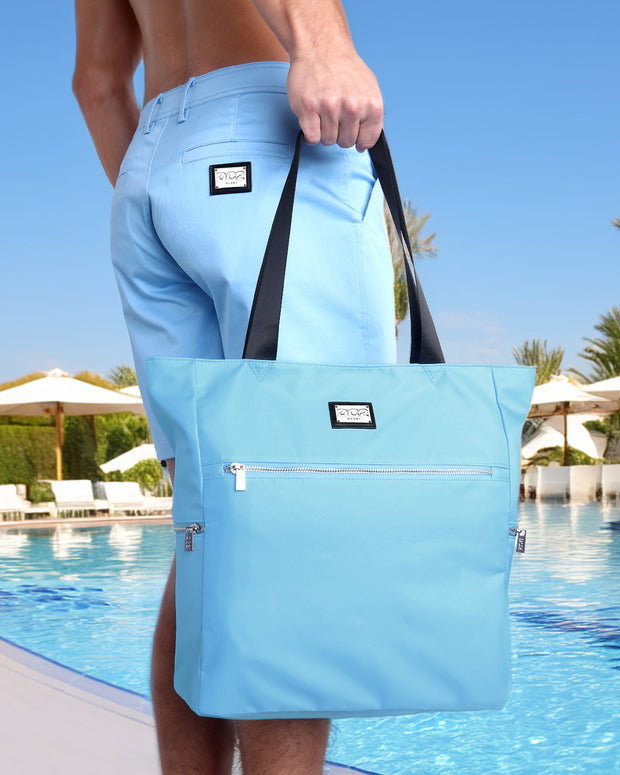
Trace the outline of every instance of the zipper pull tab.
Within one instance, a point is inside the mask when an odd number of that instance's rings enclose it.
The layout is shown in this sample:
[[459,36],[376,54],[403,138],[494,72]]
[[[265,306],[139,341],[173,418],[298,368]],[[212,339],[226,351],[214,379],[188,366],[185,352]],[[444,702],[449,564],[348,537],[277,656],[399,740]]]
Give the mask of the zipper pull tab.
[[194,536],[199,533],[203,533],[204,529],[201,525],[195,523],[186,527],[184,531],[184,551],[189,552],[193,551],[194,547]]
[[510,530],[511,535],[515,536],[516,540],[515,545],[515,549],[516,553],[525,553],[526,539],[526,529],[519,529],[515,527],[511,527]]
[[235,474],[235,491],[246,491],[246,470],[245,465],[237,463],[232,463],[229,467],[230,471]]

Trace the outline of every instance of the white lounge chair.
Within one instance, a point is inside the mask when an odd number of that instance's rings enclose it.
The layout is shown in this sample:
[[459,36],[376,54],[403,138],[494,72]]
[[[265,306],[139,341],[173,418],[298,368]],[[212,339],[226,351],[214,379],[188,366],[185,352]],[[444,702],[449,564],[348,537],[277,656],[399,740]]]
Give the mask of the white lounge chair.
[[95,486],[96,491],[99,496],[107,501],[109,508],[110,514],[121,513],[128,513],[140,514],[145,513],[144,499],[139,483],[135,482],[97,482]]
[[173,500],[172,497],[145,496],[143,502],[144,509],[147,514],[172,514],[172,504]]
[[603,500],[612,499],[620,500],[620,464],[608,464],[602,466],[601,487]]
[[0,517],[3,521],[24,520],[26,508],[31,504],[19,496],[16,484],[0,485]]
[[56,500],[57,513],[59,517],[96,515],[97,510],[101,508],[101,504],[97,504],[94,499],[92,485],[90,480],[48,480],[51,486]]
[[602,465],[575,465],[569,467],[570,482],[569,487],[570,497],[571,501],[592,501],[596,500],[597,496],[601,491],[602,477]]
[[570,466],[537,466],[538,472],[536,487],[536,499],[545,498],[568,499],[570,491]]
[[533,466],[524,471],[522,478],[524,500],[532,499],[536,497],[536,489],[538,474],[538,466]]

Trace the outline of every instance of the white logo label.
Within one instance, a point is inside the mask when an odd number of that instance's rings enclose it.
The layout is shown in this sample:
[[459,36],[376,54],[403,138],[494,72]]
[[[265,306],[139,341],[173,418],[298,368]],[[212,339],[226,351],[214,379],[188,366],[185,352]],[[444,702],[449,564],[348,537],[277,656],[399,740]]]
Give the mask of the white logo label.
[[376,423],[372,403],[340,402],[329,402],[329,406],[332,428],[353,428],[357,427],[366,428],[376,428]]
[[216,189],[245,188],[247,185],[247,167],[245,165],[236,167],[214,167],[214,183]]
[[369,406],[367,404],[345,405],[336,404],[335,409],[337,421],[340,423],[365,423],[367,424],[372,422]]
[[252,189],[252,183],[251,162],[241,162],[210,165],[209,169],[210,177],[210,191],[211,195],[218,194],[227,194],[245,192],[250,192]]

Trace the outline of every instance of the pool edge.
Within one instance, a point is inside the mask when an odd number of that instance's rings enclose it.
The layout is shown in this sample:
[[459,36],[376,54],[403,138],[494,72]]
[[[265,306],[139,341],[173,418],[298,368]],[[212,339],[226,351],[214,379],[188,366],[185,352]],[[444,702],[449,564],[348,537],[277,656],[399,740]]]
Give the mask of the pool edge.
[[[27,669],[41,674],[54,681],[60,682],[74,689],[79,690],[143,716],[142,722],[150,726],[154,725],[151,701],[143,695],[117,686],[74,669],[22,646],[0,635],[0,656],[12,661]],[[324,775],[379,775],[378,773],[339,763],[326,759]]]
[[82,672],[35,652],[8,639],[0,636],[0,654],[30,669],[75,688],[135,711],[152,717],[152,704],[146,696],[120,687]]

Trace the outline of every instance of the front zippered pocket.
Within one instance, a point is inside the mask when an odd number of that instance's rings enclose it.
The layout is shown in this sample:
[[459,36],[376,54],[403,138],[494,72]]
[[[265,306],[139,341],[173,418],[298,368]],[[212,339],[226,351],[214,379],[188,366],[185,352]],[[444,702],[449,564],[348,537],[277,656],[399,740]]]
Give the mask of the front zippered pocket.
[[[401,479],[409,477],[424,479],[466,480],[477,481],[508,481],[508,471],[504,466],[482,465],[394,465],[380,464],[374,465],[294,463],[240,463],[235,461],[221,465],[221,471],[226,476],[235,476],[235,491],[244,492],[248,489],[248,479],[258,479],[288,477],[307,479],[314,477],[372,478]],[[509,535],[515,538],[515,551],[522,554],[525,550],[526,531],[515,527],[509,527]]]
[[292,475],[300,477],[312,476],[375,477],[399,477],[403,476],[460,478],[461,477],[485,477],[491,479],[494,475],[494,468],[490,466],[410,465],[412,466],[374,465],[288,464],[244,464],[236,462],[222,465],[224,473],[235,475],[235,490],[240,491],[246,491],[246,472],[261,475]]

